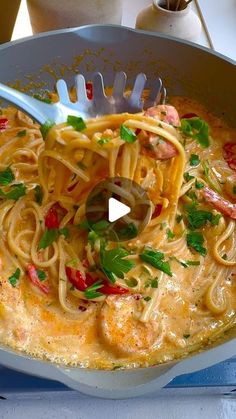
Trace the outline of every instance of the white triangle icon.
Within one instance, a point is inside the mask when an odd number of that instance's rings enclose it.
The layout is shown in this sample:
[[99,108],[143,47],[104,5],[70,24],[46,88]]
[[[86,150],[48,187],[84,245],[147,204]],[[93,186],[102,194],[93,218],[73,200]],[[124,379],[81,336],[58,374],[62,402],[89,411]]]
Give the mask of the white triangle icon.
[[113,222],[116,221],[126,215],[130,213],[131,211],[130,207],[122,203],[116,199],[114,198],[109,198],[108,205],[108,216],[109,222]]

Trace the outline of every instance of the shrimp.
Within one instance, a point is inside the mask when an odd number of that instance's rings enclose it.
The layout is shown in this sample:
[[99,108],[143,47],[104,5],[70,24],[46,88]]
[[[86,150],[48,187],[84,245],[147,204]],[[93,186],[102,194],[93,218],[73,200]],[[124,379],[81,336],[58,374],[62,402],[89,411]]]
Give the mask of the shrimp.
[[[142,150],[144,154],[156,159],[161,160],[166,160],[171,158],[177,155],[177,151],[175,147],[171,143],[167,141],[162,139],[162,138],[155,134],[148,134],[141,139],[141,143],[143,146]],[[165,122],[171,125],[178,126],[180,125],[180,121],[179,116],[176,110],[173,106],[167,105],[157,105],[159,106],[148,108],[144,115],[152,117],[157,120]]]
[[157,105],[159,106],[152,107],[148,109],[147,110],[144,115],[147,116],[153,117],[153,118],[167,123],[168,124],[175,126],[180,126],[180,119],[177,111],[176,108],[170,105]]
[[117,355],[122,356],[147,350],[154,344],[158,337],[159,331],[159,327],[157,323],[153,321],[146,323],[140,321],[135,313],[142,309],[141,305],[141,301],[136,300],[134,296],[130,295],[128,296],[109,296],[102,307],[100,317],[100,336],[103,342]]
[[231,218],[236,220],[236,204],[234,204],[227,200],[223,198],[217,193],[208,187],[204,187],[202,191],[202,193],[207,202],[211,203],[215,209],[219,211],[223,214]]

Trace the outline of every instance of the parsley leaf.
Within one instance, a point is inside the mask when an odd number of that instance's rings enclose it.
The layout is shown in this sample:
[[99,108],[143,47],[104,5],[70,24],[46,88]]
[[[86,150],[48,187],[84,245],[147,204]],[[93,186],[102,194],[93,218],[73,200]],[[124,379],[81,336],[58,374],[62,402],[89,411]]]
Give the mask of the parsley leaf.
[[175,234],[169,229],[167,229],[166,233],[167,237],[169,240],[175,237]]
[[25,136],[27,133],[27,131],[26,130],[22,130],[17,133],[17,137],[21,137],[20,138]]
[[8,278],[9,283],[15,288],[20,277],[20,270],[18,267],[15,272]]
[[129,143],[134,143],[137,138],[136,134],[130,129],[124,125],[121,125],[120,130],[120,138]]
[[193,166],[198,166],[200,162],[200,160],[199,156],[195,154],[191,154],[190,159],[190,165]]
[[164,260],[164,254],[161,252],[154,250],[150,248],[145,248],[143,252],[143,253],[140,254],[140,258],[144,261],[148,263],[158,269],[162,271],[170,276],[172,276],[172,274],[169,262],[165,261]]
[[193,208],[189,208],[188,213],[188,220],[189,226],[193,229],[197,229],[202,227],[205,226],[208,221],[211,222],[213,217],[213,215],[211,212],[203,210],[198,210],[192,207]]
[[185,172],[183,176],[184,176],[184,180],[187,182],[195,178],[194,177],[194,176],[191,175],[187,172]]
[[123,259],[130,254],[128,251],[121,247],[110,250],[106,250],[103,245],[101,246],[100,255],[100,259],[102,270],[112,283],[115,283],[116,277],[124,279],[124,274],[129,272],[134,266],[134,261]]
[[92,299],[100,297],[104,295],[103,293],[96,291],[103,287],[102,280],[98,280],[93,284],[85,289],[84,294],[87,299]]
[[25,195],[26,193],[26,186],[22,183],[12,186],[10,191],[6,193],[0,189],[0,197],[8,199],[17,200],[21,197]]
[[126,285],[132,288],[136,287],[138,284],[138,282],[136,278],[132,277],[130,278],[125,280]]
[[186,260],[185,263],[189,266],[199,266],[200,265],[200,261],[198,261]]
[[212,224],[214,226],[218,225],[220,220],[222,216],[222,215],[218,213],[219,214],[212,215],[211,225]]
[[195,183],[195,188],[197,189],[201,189],[205,186],[204,185],[203,183],[196,180]]
[[138,232],[138,230],[135,224],[133,223],[129,223],[126,227],[119,229],[118,235],[119,233],[119,239],[122,240],[131,239],[137,236]]
[[41,133],[44,140],[45,140],[47,136],[49,131],[55,124],[55,122],[50,119],[48,119],[45,123],[41,125],[40,130]]
[[187,243],[188,247],[192,248],[202,255],[203,256],[205,256],[207,252],[206,248],[203,247],[204,242],[204,238],[201,232],[191,232],[187,234]]
[[72,126],[76,131],[81,131],[85,129],[86,127],[86,125],[83,119],[84,118],[74,116],[72,115],[68,115],[67,120],[67,124]]
[[147,302],[151,300],[151,297],[149,296],[145,296],[147,297],[143,297],[143,301],[144,300]]
[[41,282],[45,280],[46,278],[46,273],[42,270],[36,270],[38,278]]
[[182,336],[186,339],[188,339],[190,336],[190,334],[185,334]]
[[38,94],[34,94],[34,95],[33,97],[38,100],[48,104],[51,104],[52,102],[52,100],[50,98],[46,97],[44,97]]
[[66,227],[59,229],[59,233],[60,235],[64,235],[65,238],[68,238],[69,236],[69,229]]
[[41,204],[43,199],[43,194],[42,187],[39,185],[37,185],[34,190],[35,199],[38,204]]
[[183,134],[184,134],[188,137],[192,137],[193,139],[197,140],[200,145],[204,148],[208,147],[210,145],[209,136],[209,127],[207,123],[202,119],[198,117],[191,117],[193,118],[184,119],[186,118],[181,119],[181,128],[180,128]]
[[183,219],[183,215],[182,214],[178,214],[176,217],[176,222],[179,224]]
[[0,171],[0,185],[6,186],[7,185],[13,182],[15,179],[14,173],[12,171],[10,167],[9,167],[3,171]]
[[45,249],[49,246],[55,241],[57,240],[58,236],[58,229],[54,228],[50,229],[46,229],[43,234],[40,240],[39,245],[39,250],[41,249]]
[[97,142],[98,144],[102,146],[102,145],[107,144],[110,140],[110,138],[104,138],[106,137],[99,139]]

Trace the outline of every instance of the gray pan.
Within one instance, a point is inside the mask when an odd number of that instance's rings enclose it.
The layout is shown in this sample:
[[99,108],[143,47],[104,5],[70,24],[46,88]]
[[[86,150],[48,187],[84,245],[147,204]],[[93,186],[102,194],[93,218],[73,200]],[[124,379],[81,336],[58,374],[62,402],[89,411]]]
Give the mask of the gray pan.
[[[89,80],[94,71],[101,71],[104,75],[106,85],[111,85],[116,71],[123,70],[127,72],[130,85],[138,72],[145,72],[148,77],[148,86],[151,87],[157,76],[161,76],[170,95],[186,95],[199,100],[215,113],[224,116],[232,126],[236,126],[235,100],[236,96],[236,63],[219,54],[213,53],[204,48],[168,37],[111,25],[93,25],[73,29],[51,32],[0,46],[0,81],[4,83],[10,82],[19,87],[27,87],[29,93],[45,89],[53,89],[57,78],[63,76],[71,86],[75,72],[84,73]],[[236,329],[229,332],[224,338],[199,353],[174,362],[153,367],[130,370],[98,371],[79,368],[69,368],[44,361],[40,361],[13,351],[5,347],[0,347],[0,364],[39,376],[57,380],[77,390],[94,396],[112,398],[123,398],[136,396],[157,390],[166,384],[177,375],[195,371],[236,355]]]

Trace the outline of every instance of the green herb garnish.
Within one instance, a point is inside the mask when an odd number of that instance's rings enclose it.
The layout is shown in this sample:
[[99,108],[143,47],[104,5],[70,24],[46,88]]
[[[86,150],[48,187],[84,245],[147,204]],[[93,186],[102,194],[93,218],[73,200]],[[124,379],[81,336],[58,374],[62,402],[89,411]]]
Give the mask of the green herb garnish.
[[138,282],[136,278],[131,277],[131,278],[125,280],[126,285],[132,288],[136,287],[138,284]]
[[8,168],[3,171],[0,171],[0,185],[5,186],[10,184],[11,183],[15,180],[15,177],[13,172],[9,166]]
[[120,130],[120,138],[129,143],[134,143],[137,138],[136,134],[130,129],[124,125],[121,125]]
[[34,95],[33,97],[38,100],[48,104],[51,104],[52,102],[52,100],[50,98],[42,96],[38,94],[34,94]]
[[213,217],[213,215],[211,212],[203,210],[198,210],[195,208],[189,208],[188,213],[188,223],[191,229],[197,229],[202,227],[205,226],[208,221],[211,222]]
[[212,217],[211,224],[214,226],[218,225],[220,220],[222,216],[222,215],[218,213],[219,214],[212,214]]
[[109,138],[104,138],[106,137],[99,139],[97,142],[98,144],[102,146],[103,145],[108,143],[111,139]]
[[164,260],[164,255],[162,252],[156,251],[150,248],[145,248],[143,252],[143,253],[140,254],[140,258],[151,265],[167,274],[167,275],[172,276],[172,274],[169,262],[165,261]]
[[50,119],[48,119],[45,123],[41,125],[40,130],[41,133],[44,140],[45,140],[48,134],[48,133],[50,130],[55,124],[55,122]]
[[18,267],[15,272],[8,278],[8,280],[11,285],[11,286],[15,288],[20,277],[20,270]]
[[112,283],[116,282],[116,277],[124,279],[124,274],[129,272],[134,266],[134,261],[123,259],[130,254],[128,251],[121,247],[110,250],[106,250],[103,245],[101,246],[100,255],[100,260],[102,269],[105,274]]
[[69,236],[69,229],[66,227],[59,229],[59,234],[64,236],[66,238],[70,237]]
[[204,242],[204,238],[201,232],[191,232],[187,234],[187,243],[188,247],[192,248],[202,255],[203,256],[205,256],[207,252],[206,248],[203,247]]
[[46,278],[46,273],[42,270],[38,270],[38,269],[36,270],[38,278],[41,282],[45,280]]
[[210,187],[214,190],[219,193],[221,193],[221,190],[219,184],[217,180],[211,177],[211,171],[209,166],[209,162],[206,160],[201,162],[203,163],[202,164],[203,172],[205,176]]
[[195,178],[194,177],[194,176],[191,175],[187,172],[185,172],[183,176],[184,176],[184,180],[187,182]]
[[228,258],[227,254],[225,253],[222,257],[222,259],[227,260]]
[[186,263],[188,266],[199,266],[200,265],[200,261],[197,261],[187,260]]
[[67,118],[67,124],[71,126],[77,131],[81,131],[85,129],[86,127],[86,125],[83,119],[84,118],[73,116],[74,115],[69,115]]
[[182,336],[186,339],[188,339],[190,336],[190,334],[185,334]]
[[99,280],[95,282],[95,283],[88,287],[86,289],[84,292],[85,297],[88,299],[94,299],[103,296],[104,294],[98,291],[96,291],[103,287],[102,280]]
[[1,189],[0,190],[0,197],[8,199],[17,200],[21,197],[25,195],[26,193],[26,186],[22,183],[12,186],[10,191],[6,193]]
[[175,234],[169,229],[167,229],[166,233],[167,237],[169,240],[175,237]]
[[144,300],[147,302],[151,300],[151,297],[149,296],[145,296],[147,297],[143,297],[143,301]]
[[54,228],[50,229],[46,229],[43,234],[40,240],[39,245],[39,250],[41,249],[45,249],[49,246],[55,241],[57,240],[58,236],[58,229]]
[[119,238],[120,240],[131,239],[137,236],[138,232],[138,230],[135,224],[133,223],[129,223],[126,227],[119,229],[118,235],[119,233]]
[[26,136],[27,132],[26,130],[22,130],[17,133],[17,137],[22,137]]
[[199,156],[195,154],[191,154],[190,159],[190,165],[193,166],[198,166],[200,164],[200,160]]
[[35,199],[38,204],[41,205],[43,198],[43,191],[41,186],[39,185],[37,185],[34,190]]
[[209,127],[207,123],[205,121],[198,117],[195,117],[186,119],[185,118],[181,119],[181,128],[180,128],[183,134],[184,134],[188,137],[190,137],[198,141],[199,144],[204,148],[208,147],[210,145],[209,136]]
[[195,188],[197,189],[201,189],[205,186],[204,185],[203,183],[196,180],[195,183]]
[[176,222],[179,224],[183,219],[183,215],[182,214],[178,214],[176,217]]

